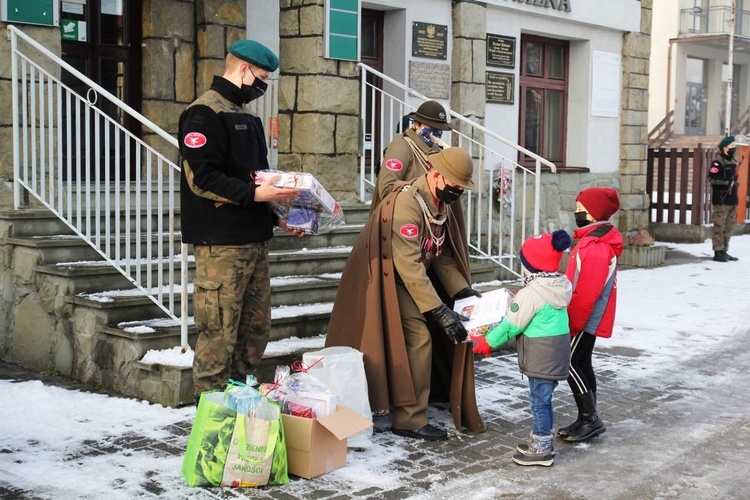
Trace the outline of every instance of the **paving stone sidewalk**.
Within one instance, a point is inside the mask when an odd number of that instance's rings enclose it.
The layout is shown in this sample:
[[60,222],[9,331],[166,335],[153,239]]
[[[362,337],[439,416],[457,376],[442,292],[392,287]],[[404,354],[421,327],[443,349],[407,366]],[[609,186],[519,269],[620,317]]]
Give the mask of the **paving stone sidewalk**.
[[[449,412],[444,408],[430,407],[429,417],[451,431],[451,440],[436,443],[411,440],[390,434],[380,421],[372,439],[374,446],[370,451],[349,451],[347,467],[311,480],[293,478],[288,485],[258,489],[186,488],[177,470],[172,478],[144,477],[137,496],[141,498],[227,498],[336,500],[353,499],[438,499],[551,498],[557,499],[746,498],[744,461],[734,461],[726,452],[750,441],[750,401],[732,396],[750,391],[750,378],[745,373],[750,363],[750,351],[745,348],[750,337],[747,330],[732,343],[723,344],[716,354],[722,366],[705,358],[684,369],[699,376],[667,373],[645,383],[625,380],[617,373],[642,366],[644,353],[636,349],[597,344],[595,362],[598,378],[599,413],[608,428],[607,433],[586,443],[571,444],[556,440],[556,460],[553,467],[518,467],[509,460],[517,443],[527,438],[531,425],[526,382],[518,372],[515,352],[497,351],[489,359],[476,359],[477,402],[489,430],[476,436],[454,432]],[[156,456],[182,457],[192,421],[188,418],[167,428],[169,439],[149,440],[135,432],[111,443],[82,442],[79,453],[91,455],[124,454],[145,450]],[[0,379],[37,380],[69,389],[87,390],[66,378],[41,375],[0,361]],[[565,425],[575,418],[575,407],[568,387],[563,381],[555,393],[556,426]],[[0,483],[0,498],[38,498],[35,493]],[[728,426],[704,436],[694,432],[700,422],[714,422],[719,414]],[[707,378],[716,381],[712,391],[703,390]]]

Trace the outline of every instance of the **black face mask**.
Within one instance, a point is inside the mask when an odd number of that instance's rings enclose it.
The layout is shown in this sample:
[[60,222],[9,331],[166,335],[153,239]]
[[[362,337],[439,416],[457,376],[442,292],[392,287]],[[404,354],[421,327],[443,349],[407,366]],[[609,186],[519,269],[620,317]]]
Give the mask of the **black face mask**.
[[736,151],[736,148],[729,148],[726,157],[729,159],[733,159],[735,155]]
[[445,184],[444,189],[436,187],[435,192],[438,199],[447,204],[450,204],[458,200],[462,194],[464,190],[461,188],[452,186]]
[[253,83],[249,85],[243,83],[240,89],[245,99],[244,103],[248,103],[263,96],[267,89],[269,85],[255,76],[251,69],[250,70],[254,77]]
[[585,211],[577,211],[573,213],[575,214],[574,215],[577,227],[581,228],[586,226],[586,225],[590,224],[590,222],[587,218],[587,214],[589,214]]

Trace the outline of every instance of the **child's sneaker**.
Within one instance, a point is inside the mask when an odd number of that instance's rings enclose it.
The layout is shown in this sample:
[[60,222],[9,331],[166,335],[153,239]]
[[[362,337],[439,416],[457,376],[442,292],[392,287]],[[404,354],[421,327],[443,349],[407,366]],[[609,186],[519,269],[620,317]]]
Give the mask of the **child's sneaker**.
[[529,444],[519,444],[517,448],[518,453],[512,457],[513,461],[520,465],[532,465],[551,466],[554,462],[554,453],[552,443],[553,439],[553,435],[544,436],[532,435]]

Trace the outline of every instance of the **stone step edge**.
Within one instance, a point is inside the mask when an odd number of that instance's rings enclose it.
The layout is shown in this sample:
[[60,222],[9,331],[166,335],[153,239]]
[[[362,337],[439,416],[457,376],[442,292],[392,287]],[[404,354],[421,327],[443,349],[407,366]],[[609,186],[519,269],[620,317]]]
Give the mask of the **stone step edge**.
[[[162,338],[179,335],[181,326],[178,321],[166,318],[154,318],[147,320],[138,320],[119,323],[115,326],[103,325],[97,329],[101,333],[136,340],[155,338]],[[333,307],[333,301],[313,304],[305,304],[294,306],[273,306],[271,312],[272,323],[278,326],[295,322],[303,318],[307,320],[322,319],[329,316]],[[188,335],[195,332],[194,320],[193,316],[188,316]]]
[[[34,248],[72,247],[89,246],[85,240],[74,233],[68,234],[56,234],[33,236],[9,236],[4,239],[4,243],[18,246]],[[345,224],[319,236],[327,236],[336,233],[346,234],[359,233],[364,227],[364,223],[356,223],[354,224]],[[297,237],[276,228],[274,235],[277,238],[288,238]],[[180,246],[181,231],[174,232],[176,246]],[[166,241],[169,241],[168,232],[163,232],[160,237]],[[139,241],[145,243],[149,239],[143,234]],[[154,238],[159,237],[159,233],[151,233]]]
[[[33,267],[37,271],[57,276],[70,277],[115,273],[119,273],[104,260],[83,260],[79,261],[62,262],[51,264],[39,264]],[[338,258],[348,256],[351,252],[352,246],[323,247],[308,249],[273,250],[268,253],[271,264],[304,260],[322,260],[329,257]],[[194,268],[194,254],[189,254],[187,259],[189,269]],[[162,257],[162,267],[165,272],[169,269],[169,261]],[[152,270],[156,271],[158,263],[151,262]],[[172,259],[176,265],[181,259],[177,256]],[[144,268],[148,265],[143,263],[140,268]],[[131,264],[131,268],[135,268],[135,264]]]
[[[167,337],[179,332],[180,325],[178,321],[165,318],[151,318],[151,319],[122,322],[114,326],[110,325],[101,327],[100,331],[113,335],[135,339],[143,338],[149,336]],[[302,319],[320,319],[329,316],[333,308],[334,302],[320,302],[308,304],[274,306],[271,311],[272,321],[276,325],[292,323]],[[475,283],[473,287],[481,292],[485,292],[504,287],[514,291],[518,290],[521,286],[517,281],[494,281]],[[127,328],[137,329],[142,328],[150,328],[151,332],[128,332]],[[188,330],[194,330],[193,316],[188,316]]]

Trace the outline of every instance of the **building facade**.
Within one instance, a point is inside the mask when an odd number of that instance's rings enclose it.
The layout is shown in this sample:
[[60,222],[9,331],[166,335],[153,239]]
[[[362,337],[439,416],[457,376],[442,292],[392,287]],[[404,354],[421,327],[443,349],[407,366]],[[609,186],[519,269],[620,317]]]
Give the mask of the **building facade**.
[[[393,0],[240,0],[145,0],[141,2],[110,2],[102,0],[75,0],[59,4],[59,24],[47,27],[24,23],[18,26],[168,132],[176,135],[178,117],[184,107],[207,88],[213,75],[221,73],[226,46],[242,37],[258,39],[279,53],[281,64],[275,87],[273,114],[267,120],[275,162],[280,169],[313,172],[338,199],[355,198],[360,153],[367,130],[361,130],[360,91],[358,60],[508,139],[556,163],[558,174],[544,174],[543,217],[546,230],[559,227],[573,228],[574,197],[582,189],[596,184],[619,187],[624,208],[618,217],[621,229],[648,226],[645,174],[651,15],[651,0],[572,0],[424,0],[418,3]],[[6,113],[0,120],[0,148],[1,206],[9,209],[12,174],[10,118]],[[0,62],[0,105],[9,107],[10,74]],[[354,12],[357,25],[353,32],[333,33],[334,22]],[[488,139],[489,146],[513,158],[518,156],[512,148]],[[86,34],[75,39],[61,27],[72,22]],[[416,108],[420,100],[403,91],[397,96]],[[9,53],[6,37],[0,37],[0,52]],[[376,151],[383,146],[370,136],[370,147]]]
[[[726,127],[728,84],[731,78],[731,104],[729,108],[729,124],[731,128],[750,107],[750,6],[749,0],[664,0],[654,4],[654,17],[660,21],[654,24],[652,40],[653,68],[650,87],[649,129],[653,129],[666,115],[673,111],[674,133],[678,135],[724,135]],[[733,67],[730,73],[730,52]],[[734,36],[730,47],[732,30]]]

